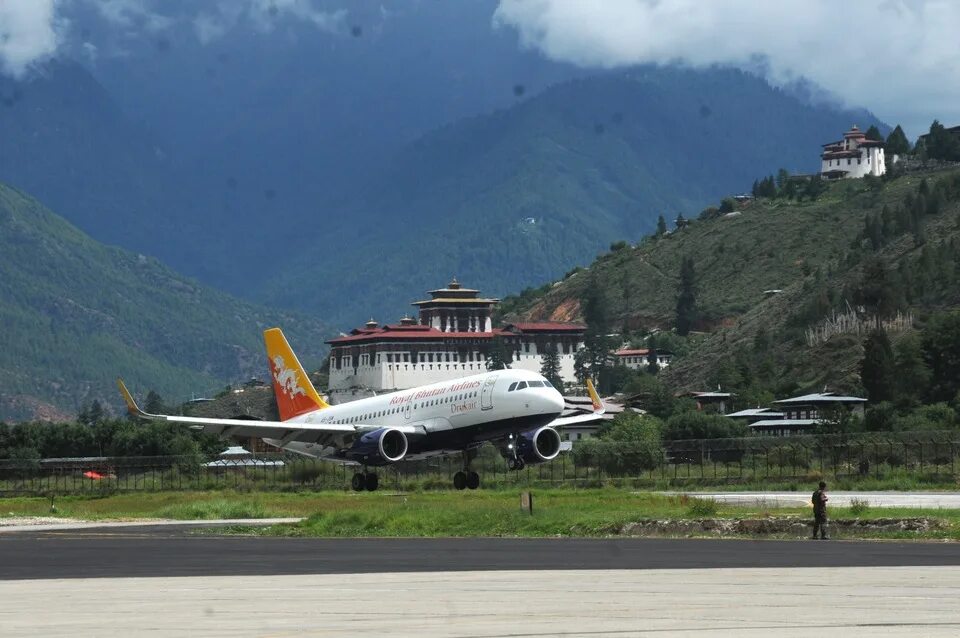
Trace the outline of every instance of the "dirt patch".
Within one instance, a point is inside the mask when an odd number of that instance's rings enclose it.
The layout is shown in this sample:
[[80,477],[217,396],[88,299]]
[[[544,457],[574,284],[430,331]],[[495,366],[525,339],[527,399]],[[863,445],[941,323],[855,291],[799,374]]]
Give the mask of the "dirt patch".
[[[613,533],[624,536],[688,535],[741,536],[792,536],[801,537],[810,536],[812,529],[812,520],[793,517],[771,517],[755,519],[702,519],[680,520],[649,520],[627,523]],[[922,533],[944,528],[944,524],[940,520],[929,518],[880,518],[876,519],[834,519],[829,522],[831,532],[853,536],[863,536],[878,533],[911,532]]]

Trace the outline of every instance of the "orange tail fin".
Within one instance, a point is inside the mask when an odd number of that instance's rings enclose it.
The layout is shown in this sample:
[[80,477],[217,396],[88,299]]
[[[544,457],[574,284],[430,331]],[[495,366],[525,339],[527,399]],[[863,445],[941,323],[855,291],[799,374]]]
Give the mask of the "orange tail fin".
[[306,413],[330,407],[317,392],[279,327],[264,330],[264,339],[272,376],[274,391],[281,420],[285,421]]

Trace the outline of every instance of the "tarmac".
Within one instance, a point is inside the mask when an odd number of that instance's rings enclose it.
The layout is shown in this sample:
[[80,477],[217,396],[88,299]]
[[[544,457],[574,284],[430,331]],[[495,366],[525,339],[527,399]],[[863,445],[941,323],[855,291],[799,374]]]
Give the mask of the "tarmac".
[[0,627],[4,636],[130,635],[173,636],[323,636],[356,635],[470,638],[564,636],[804,636],[825,632],[878,636],[897,635],[952,636],[960,634],[960,545],[954,543],[655,539],[372,538],[334,539],[215,536],[215,530],[198,536],[195,527],[144,524],[63,530],[34,530],[0,535]]

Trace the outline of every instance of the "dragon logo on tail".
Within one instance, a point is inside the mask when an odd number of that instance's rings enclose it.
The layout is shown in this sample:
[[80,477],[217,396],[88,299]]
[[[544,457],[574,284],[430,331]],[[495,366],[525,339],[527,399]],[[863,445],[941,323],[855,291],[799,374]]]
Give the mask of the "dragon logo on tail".
[[297,372],[286,367],[282,355],[275,355],[272,360],[274,371],[273,375],[278,387],[279,387],[285,396],[292,400],[299,395],[306,396],[306,392],[300,385]]

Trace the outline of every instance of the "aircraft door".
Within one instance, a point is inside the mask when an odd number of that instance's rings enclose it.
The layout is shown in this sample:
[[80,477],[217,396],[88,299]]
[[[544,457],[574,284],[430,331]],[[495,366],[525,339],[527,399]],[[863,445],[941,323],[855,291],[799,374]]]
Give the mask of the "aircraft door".
[[412,409],[413,401],[411,396],[404,404],[403,413],[405,419],[410,419],[412,414]]
[[489,410],[493,407],[492,403],[493,389],[497,379],[497,374],[486,379],[481,391],[481,410]]

